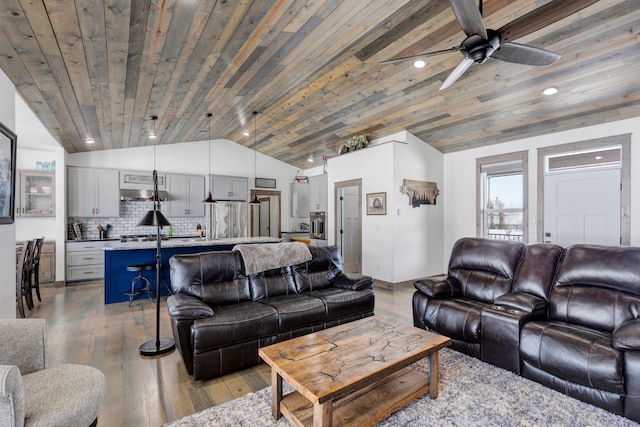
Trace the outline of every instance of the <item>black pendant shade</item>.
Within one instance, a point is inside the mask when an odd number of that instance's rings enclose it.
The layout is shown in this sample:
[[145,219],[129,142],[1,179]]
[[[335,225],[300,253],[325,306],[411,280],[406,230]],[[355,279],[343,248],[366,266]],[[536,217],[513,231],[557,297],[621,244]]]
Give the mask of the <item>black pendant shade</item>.
[[257,195],[254,195],[254,197],[249,204],[253,206],[258,206],[262,203],[258,200]]
[[212,194],[209,190],[207,198],[202,201],[203,204],[215,204],[218,202],[212,198]]
[[171,224],[161,212],[154,209],[147,212],[147,213],[143,218],[138,224],[138,226],[160,226],[158,227],[166,226],[170,226]]

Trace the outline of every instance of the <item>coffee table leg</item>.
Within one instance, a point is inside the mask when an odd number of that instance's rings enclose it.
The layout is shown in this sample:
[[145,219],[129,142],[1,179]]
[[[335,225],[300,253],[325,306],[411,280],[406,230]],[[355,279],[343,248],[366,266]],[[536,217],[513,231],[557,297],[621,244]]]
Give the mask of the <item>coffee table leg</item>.
[[282,398],[282,377],[278,373],[276,369],[272,368],[271,372],[272,392],[272,413],[275,420],[278,420],[281,416],[280,406],[280,402]]
[[428,356],[429,372],[429,382],[430,380],[429,388],[429,392],[431,399],[436,399],[438,396],[438,353],[437,351]]
[[328,401],[322,404],[318,403],[314,403],[313,423],[313,427],[332,427],[332,401]]

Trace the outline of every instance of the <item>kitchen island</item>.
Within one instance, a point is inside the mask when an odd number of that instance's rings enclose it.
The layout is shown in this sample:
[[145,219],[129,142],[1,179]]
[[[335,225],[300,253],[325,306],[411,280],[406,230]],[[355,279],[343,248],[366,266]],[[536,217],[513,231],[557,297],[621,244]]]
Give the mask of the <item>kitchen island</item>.
[[[104,300],[105,304],[128,302],[130,298],[124,293],[131,290],[131,282],[137,273],[127,271],[127,266],[132,264],[147,263],[155,264],[157,247],[155,241],[131,242],[118,242],[107,242],[103,248],[104,254]],[[283,239],[268,237],[248,237],[244,238],[235,238],[206,240],[198,238],[174,238],[161,241],[161,278],[160,291],[161,295],[168,295],[170,287],[170,278],[169,259],[176,254],[189,254],[212,251],[231,250],[236,244],[269,243],[277,243]],[[155,288],[156,281],[156,270],[144,271],[144,275]],[[146,295],[139,298],[146,299]]]

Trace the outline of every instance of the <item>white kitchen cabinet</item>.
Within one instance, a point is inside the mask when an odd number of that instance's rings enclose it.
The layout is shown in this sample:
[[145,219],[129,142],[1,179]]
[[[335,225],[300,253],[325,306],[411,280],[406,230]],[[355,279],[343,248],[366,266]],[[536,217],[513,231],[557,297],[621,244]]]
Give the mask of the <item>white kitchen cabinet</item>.
[[119,184],[119,170],[86,168],[80,167],[68,167],[67,171],[68,183],[67,189],[68,211],[67,215],[70,217],[118,217],[120,213]]
[[55,216],[55,176],[54,172],[29,171],[18,171],[18,177],[19,187],[16,202],[16,216]]
[[210,178],[210,187],[213,199],[226,201],[230,200],[241,201],[248,201],[248,178],[244,177],[223,176],[217,175],[212,175]]
[[327,177],[326,173],[321,175],[313,176],[309,177],[310,195],[310,207],[309,205],[310,212],[327,212]]
[[290,205],[291,209],[291,217],[302,218],[309,217],[310,190],[310,186],[308,182],[295,182],[290,184],[290,191],[291,201]]
[[169,200],[166,204],[167,208],[167,216],[180,217],[203,217],[205,213],[202,201],[205,197],[205,178],[202,176],[198,176],[171,174],[167,174],[167,191],[169,196]]
[[104,259],[103,248],[106,243],[105,241],[68,241],[66,244],[66,282],[94,280],[100,280],[104,278]]

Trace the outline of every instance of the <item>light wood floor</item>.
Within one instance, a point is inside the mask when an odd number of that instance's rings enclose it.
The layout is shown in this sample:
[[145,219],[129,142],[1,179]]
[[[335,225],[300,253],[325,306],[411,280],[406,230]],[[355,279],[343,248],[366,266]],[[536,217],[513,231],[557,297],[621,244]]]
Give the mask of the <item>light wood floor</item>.
[[[143,357],[139,355],[138,345],[155,338],[155,305],[144,299],[136,301],[129,308],[127,303],[104,305],[103,283],[42,289],[42,299],[27,316],[47,319],[48,331],[48,366],[64,363],[77,363],[91,365],[103,371],[107,380],[107,387],[105,401],[98,420],[98,427],[125,426],[158,426],[212,406],[237,398],[270,385],[270,369],[264,364],[208,381],[195,381],[189,376],[177,351],[158,357]],[[411,283],[405,283],[390,291],[376,287],[376,313],[393,317],[412,325],[411,298],[414,290]],[[161,337],[172,337],[164,298],[161,305]]]

